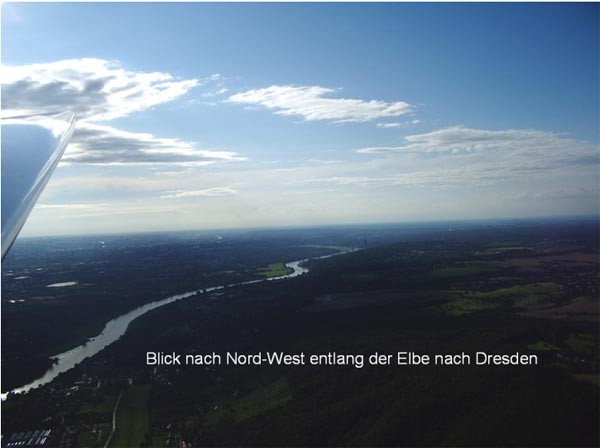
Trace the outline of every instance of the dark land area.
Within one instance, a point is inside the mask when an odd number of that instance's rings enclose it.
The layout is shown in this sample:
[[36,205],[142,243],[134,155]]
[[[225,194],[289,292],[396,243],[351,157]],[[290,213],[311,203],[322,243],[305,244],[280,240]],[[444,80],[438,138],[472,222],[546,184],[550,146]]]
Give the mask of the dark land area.
[[[75,346],[98,333],[109,320],[144,303],[194,289],[286,274],[285,262],[307,258],[308,273],[298,277],[227,288],[195,296],[152,310],[135,320],[121,339],[46,385],[22,395],[11,394],[2,404],[3,446],[20,437],[48,432],[43,446],[103,447],[110,438],[110,447],[186,447],[230,445],[265,446],[598,446],[600,413],[599,339],[600,229],[597,218],[294,229],[242,232],[161,234],[102,237],[29,239],[17,242],[2,268],[2,392],[41,376],[55,354]],[[292,353],[387,354],[408,351],[431,355],[484,352],[491,354],[519,353],[538,355],[538,365],[320,366],[146,366],[146,351],[190,354],[278,352]],[[69,281],[76,285],[46,287]],[[114,411],[117,430],[111,432]],[[314,258],[340,252],[329,258]]]

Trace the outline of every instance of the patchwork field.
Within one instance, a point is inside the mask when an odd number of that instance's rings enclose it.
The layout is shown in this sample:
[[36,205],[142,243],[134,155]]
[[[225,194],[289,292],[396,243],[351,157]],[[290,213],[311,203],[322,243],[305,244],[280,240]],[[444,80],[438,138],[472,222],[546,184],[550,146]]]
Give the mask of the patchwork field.
[[448,303],[442,307],[448,314],[455,315],[460,315],[482,310],[497,308],[502,305],[516,309],[536,310],[550,307],[554,305],[554,298],[558,297],[561,291],[560,285],[549,282],[544,283],[536,283],[521,285],[517,285],[507,288],[502,288],[489,291],[462,291],[462,296]]

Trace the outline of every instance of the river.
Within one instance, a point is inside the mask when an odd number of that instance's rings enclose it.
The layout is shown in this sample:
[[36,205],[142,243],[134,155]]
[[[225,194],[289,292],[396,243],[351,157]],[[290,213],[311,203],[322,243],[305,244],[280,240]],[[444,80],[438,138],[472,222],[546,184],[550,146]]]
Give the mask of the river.
[[[286,267],[293,269],[291,273],[285,275],[205,288],[174,295],[163,299],[145,304],[109,321],[100,334],[90,339],[83,344],[53,357],[57,361],[46,372],[43,376],[30,383],[12,390],[11,393],[24,393],[50,382],[60,374],[73,368],[85,359],[93,356],[109,345],[115,342],[125,334],[130,323],[139,317],[150,311],[163,306],[199,294],[208,293],[229,287],[245,285],[296,277],[308,272],[308,269],[299,265],[310,259],[304,259],[285,263]],[[346,252],[339,252],[333,254],[312,258],[317,259],[328,258]],[[7,393],[1,393],[1,400],[7,399]]]

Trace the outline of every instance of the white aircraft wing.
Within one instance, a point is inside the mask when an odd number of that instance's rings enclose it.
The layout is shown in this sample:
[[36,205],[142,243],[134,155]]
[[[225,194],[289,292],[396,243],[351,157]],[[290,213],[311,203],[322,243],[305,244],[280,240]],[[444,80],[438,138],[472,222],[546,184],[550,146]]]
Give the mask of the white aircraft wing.
[[3,118],[1,124],[1,255],[3,260],[16,238],[62,156],[74,130],[75,118],[74,114],[47,114]]

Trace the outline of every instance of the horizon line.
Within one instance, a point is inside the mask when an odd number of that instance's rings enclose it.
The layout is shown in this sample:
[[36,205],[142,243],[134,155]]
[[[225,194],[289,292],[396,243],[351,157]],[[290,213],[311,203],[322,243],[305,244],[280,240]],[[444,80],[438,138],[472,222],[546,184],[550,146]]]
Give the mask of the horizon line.
[[498,222],[549,221],[571,220],[584,221],[594,220],[600,222],[600,211],[595,214],[578,214],[548,215],[517,217],[466,218],[417,220],[399,221],[383,221],[343,223],[309,224],[303,225],[273,225],[238,227],[216,228],[165,229],[115,232],[64,233],[18,236],[16,241],[43,238],[91,237],[130,236],[157,234],[190,233],[196,232],[203,233],[223,233],[246,232],[316,229],[385,226],[403,226],[407,225],[448,224]]

